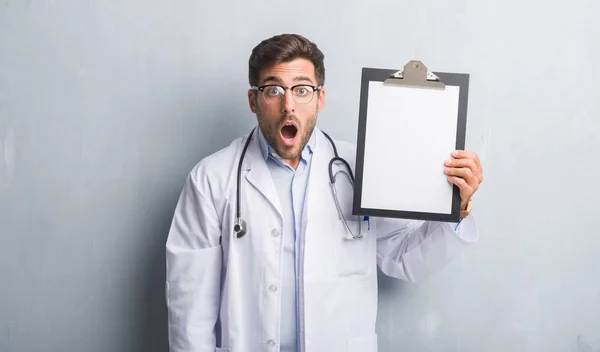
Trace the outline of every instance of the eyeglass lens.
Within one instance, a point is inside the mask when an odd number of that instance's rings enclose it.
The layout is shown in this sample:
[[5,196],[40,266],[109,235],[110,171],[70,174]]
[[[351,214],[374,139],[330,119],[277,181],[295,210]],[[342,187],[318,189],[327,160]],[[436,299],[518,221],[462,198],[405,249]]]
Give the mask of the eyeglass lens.
[[[315,91],[312,86],[304,85],[300,85],[292,87],[292,95],[294,99],[297,103],[305,104],[311,102],[313,98]],[[283,87],[278,85],[270,85],[264,87],[263,91],[263,95],[266,102],[270,104],[279,102],[284,96],[287,89]]]

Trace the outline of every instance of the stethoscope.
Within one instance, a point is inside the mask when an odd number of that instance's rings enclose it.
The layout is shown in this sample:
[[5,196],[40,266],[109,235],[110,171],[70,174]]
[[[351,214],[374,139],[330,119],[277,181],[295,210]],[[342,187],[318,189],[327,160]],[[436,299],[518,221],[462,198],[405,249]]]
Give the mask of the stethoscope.
[[[348,234],[346,238],[353,239],[359,239],[364,237],[362,222],[356,235],[350,228],[345,217],[342,212],[335,184],[337,173],[333,173],[333,166],[336,161],[343,163],[350,178],[350,182],[354,188],[354,176],[350,166],[347,161],[339,156],[335,143],[327,133],[321,131],[329,141],[335,156],[329,161],[329,173],[330,185],[337,209],[341,219]],[[241,218],[241,206],[240,208],[241,198],[240,190],[241,188],[241,171],[242,165],[245,155],[253,134],[256,128],[253,128],[246,141],[239,160],[237,175],[236,204],[236,220],[233,229],[235,238],[242,238],[247,232],[247,222]],[[368,216],[363,219],[368,222]]]

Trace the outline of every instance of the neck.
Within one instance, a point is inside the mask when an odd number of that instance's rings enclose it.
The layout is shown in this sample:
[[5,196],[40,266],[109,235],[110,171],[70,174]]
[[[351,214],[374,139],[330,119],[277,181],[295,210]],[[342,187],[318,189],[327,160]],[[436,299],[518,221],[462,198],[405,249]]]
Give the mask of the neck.
[[300,162],[300,157],[293,159],[284,159],[285,162],[291,167],[295,170],[296,170]]

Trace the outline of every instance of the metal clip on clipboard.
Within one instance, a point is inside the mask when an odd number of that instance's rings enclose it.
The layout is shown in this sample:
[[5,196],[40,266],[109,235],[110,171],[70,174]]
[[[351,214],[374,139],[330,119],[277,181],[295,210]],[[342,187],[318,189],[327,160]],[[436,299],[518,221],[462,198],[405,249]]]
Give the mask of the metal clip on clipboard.
[[445,89],[445,84],[424,65],[421,61],[416,60],[412,60],[405,65],[403,70],[398,71],[394,73],[384,81],[384,85],[393,85],[411,87],[420,88]]

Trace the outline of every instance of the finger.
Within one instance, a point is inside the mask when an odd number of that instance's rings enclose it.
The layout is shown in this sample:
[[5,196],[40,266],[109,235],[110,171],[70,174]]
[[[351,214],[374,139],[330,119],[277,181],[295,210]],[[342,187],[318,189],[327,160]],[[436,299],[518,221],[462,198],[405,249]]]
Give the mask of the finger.
[[474,191],[470,185],[462,178],[454,176],[448,176],[448,181],[455,185],[459,188],[461,199],[468,199],[473,195]]
[[465,167],[469,168],[474,172],[478,172],[479,168],[474,160],[470,158],[466,158],[462,159],[450,159],[445,161],[445,166],[450,167],[456,167],[461,168]]
[[464,159],[466,158],[473,159],[478,167],[481,168],[481,164],[479,158],[477,154],[473,152],[462,150],[457,150],[452,153],[452,157],[459,159]]
[[470,168],[459,168],[449,167],[445,168],[445,173],[450,176],[456,176],[465,179],[466,182],[471,184],[476,182],[476,178],[474,174],[471,170]]
[[455,166],[451,165],[458,161],[469,160],[473,160],[476,167],[472,169],[480,183],[483,181],[483,171],[479,157],[475,153],[466,151],[456,151],[452,154],[458,158],[450,159],[449,161],[445,162],[446,166]]
[[451,159],[447,160],[444,164],[448,167],[463,168],[469,168],[479,182],[481,183],[483,179],[482,172],[481,168],[477,166],[475,160],[468,158],[464,159]]
[[469,168],[461,168],[457,169],[453,168],[448,168],[445,172],[447,175],[457,177],[463,179],[468,186],[470,187],[471,195],[478,189],[480,184],[479,177],[471,173]]

